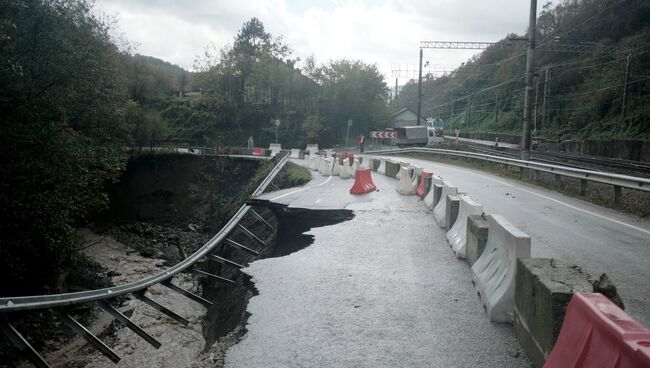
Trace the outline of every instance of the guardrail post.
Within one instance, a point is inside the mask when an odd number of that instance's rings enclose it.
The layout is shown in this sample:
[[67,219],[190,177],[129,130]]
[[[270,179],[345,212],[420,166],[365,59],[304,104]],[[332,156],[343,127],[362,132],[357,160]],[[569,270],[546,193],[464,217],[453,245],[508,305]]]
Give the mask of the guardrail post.
[[585,179],[580,179],[580,194],[581,196],[585,196],[586,195],[587,185],[587,180]]
[[13,325],[2,317],[0,317],[0,330],[11,343],[24,354],[25,354],[30,361],[38,368],[50,368],[50,366],[43,358],[21,334],[15,329]]
[[620,205],[621,203],[622,190],[621,186],[615,185],[614,186],[614,204],[616,205]]
[[562,183],[561,176],[560,174],[555,174],[555,184],[557,187],[561,187]]

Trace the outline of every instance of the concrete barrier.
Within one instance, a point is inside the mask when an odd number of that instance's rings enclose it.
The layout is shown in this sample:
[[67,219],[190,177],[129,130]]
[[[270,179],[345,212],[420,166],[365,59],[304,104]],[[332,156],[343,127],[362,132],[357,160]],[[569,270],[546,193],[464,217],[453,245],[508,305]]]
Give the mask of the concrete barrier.
[[423,172],[423,168],[415,166],[412,166],[411,179],[413,186],[417,188],[417,186],[419,182],[419,177],[422,172]]
[[455,223],[457,219],[459,210],[459,205],[460,199],[458,195],[448,195],[446,198],[446,202],[445,228],[448,231]]
[[524,350],[535,367],[541,368],[551,352],[559,334],[567,307],[574,293],[579,292],[591,292],[593,288],[588,275],[577,266],[565,264],[556,259],[536,258],[518,259],[516,271],[514,317],[515,334]]
[[378,169],[380,165],[380,159],[372,158],[370,158],[369,161],[369,166],[372,170],[373,171],[377,172]]
[[624,368],[650,367],[650,331],[645,327],[630,317],[612,302],[600,293],[576,293],[572,297],[567,309],[559,337],[544,366],[548,368],[606,367]]
[[401,170],[400,179],[396,189],[397,192],[403,195],[411,195],[415,194],[416,186],[412,184],[411,176],[412,168],[402,167]]
[[439,202],[442,195],[443,181],[444,180],[440,177],[435,177],[433,178],[434,192],[434,199],[433,204],[434,208],[436,207]]
[[407,162],[401,161],[399,163],[400,170],[397,171],[397,175],[394,177],[397,179],[401,179],[401,168],[404,167],[411,167],[411,164]]
[[531,241],[530,237],[517,228],[500,215],[487,215],[489,226],[489,234],[485,250],[471,268],[473,281],[483,304],[491,321],[496,322],[513,322],[516,265],[519,258],[530,258],[531,250]]
[[432,211],[437,203],[435,200],[437,190],[436,185],[439,185],[440,193],[441,191],[442,178],[434,175],[431,179],[431,184],[428,192],[424,200],[424,204],[427,209]]
[[352,169],[350,165],[350,161],[348,159],[344,159],[340,169],[339,177],[342,179],[348,179],[352,176],[351,173]]
[[381,157],[379,165],[377,169],[377,173],[384,175],[385,175],[386,171],[386,159],[382,158]]
[[417,194],[419,198],[423,200],[427,192],[427,178],[431,178],[433,175],[433,173],[424,171],[422,171],[419,178],[418,185],[416,189],[416,194]]
[[483,252],[489,235],[489,225],[486,218],[480,215],[470,215],[467,220],[466,243],[466,255],[468,264],[471,266],[476,262]]
[[338,159],[334,158],[333,160],[332,169],[332,175],[335,176],[340,176],[341,168],[341,166]]
[[398,175],[401,166],[400,166],[399,162],[390,159],[386,161],[386,168],[385,175],[389,177],[395,178],[399,178]]
[[311,154],[318,154],[319,151],[318,144],[307,144],[305,151],[310,153]]
[[296,159],[300,158],[300,149],[291,149],[290,158],[296,158]]
[[[404,171],[410,167],[408,166],[400,166],[397,176],[398,177],[396,178],[401,180],[403,174],[403,170]],[[410,173],[409,176],[410,178]]]
[[444,180],[443,182],[440,199],[436,205],[433,210],[434,219],[437,224],[443,229],[446,225],[446,197],[449,195],[457,195],[458,189],[450,183]]
[[360,156],[359,161],[358,169],[367,169],[365,168],[371,169],[372,164],[371,163],[371,159],[367,157],[361,157]]
[[310,157],[310,161],[309,166],[310,170],[316,171],[319,169],[320,165],[321,156],[314,154],[310,154],[309,157]]
[[358,170],[357,169],[355,177],[355,182],[350,190],[350,194],[356,194],[354,195],[365,194],[376,190],[376,186],[372,180],[371,174],[371,170],[368,168],[364,169]]
[[332,166],[332,159],[330,159],[322,158],[321,161],[319,169],[319,173],[324,176],[330,176],[331,174],[332,169],[331,164]]
[[356,177],[356,171],[361,169],[360,165],[360,160],[358,159],[354,159],[354,161],[351,167],[350,173],[353,178]]
[[269,147],[270,152],[270,156],[273,157],[281,151],[281,144],[275,143],[271,143]]
[[471,197],[467,195],[460,195],[458,214],[457,220],[447,233],[447,239],[457,258],[466,258],[466,242],[468,217],[472,215],[481,215],[483,212],[483,206],[471,199]]

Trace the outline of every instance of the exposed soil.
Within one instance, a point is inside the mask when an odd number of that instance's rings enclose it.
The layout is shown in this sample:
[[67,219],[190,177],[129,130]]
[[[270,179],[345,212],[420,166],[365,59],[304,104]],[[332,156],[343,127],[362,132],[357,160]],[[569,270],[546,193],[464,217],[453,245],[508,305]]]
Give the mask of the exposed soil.
[[[176,154],[138,156],[131,160],[120,182],[111,188],[111,205],[108,211],[96,215],[90,229],[80,231],[86,240],[84,269],[69,271],[62,280],[68,291],[86,290],[131,282],[156,273],[174,264],[206,243],[225,223],[242,203],[260,175],[259,169],[268,164],[254,161]],[[244,334],[248,316],[246,309],[249,298],[257,293],[248,275],[233,266],[207,259],[196,265],[198,269],[236,281],[233,286],[208,278],[199,278],[185,274],[174,277],[174,283],[213,302],[213,306],[207,309],[159,285],[149,288],[149,295],[189,320],[191,325],[182,326],[130,296],[114,298],[111,303],[162,343],[162,347],[156,350],[93,303],[81,305],[68,311],[121,356],[123,361],[116,365],[65,327],[48,311],[19,315],[12,320],[53,367],[191,367],[220,367],[227,348],[237,343]],[[268,244],[266,248],[237,228],[228,238],[260,253],[255,255],[224,244],[213,253],[244,266],[258,258],[283,256],[304,248],[313,242],[313,238],[303,234],[310,229],[352,219],[352,211],[315,211],[292,209],[263,202],[256,202],[253,209],[267,221],[268,225],[250,215],[240,223]],[[0,347],[0,367],[29,367],[15,350]],[[275,182],[278,187],[288,186],[279,175]]]

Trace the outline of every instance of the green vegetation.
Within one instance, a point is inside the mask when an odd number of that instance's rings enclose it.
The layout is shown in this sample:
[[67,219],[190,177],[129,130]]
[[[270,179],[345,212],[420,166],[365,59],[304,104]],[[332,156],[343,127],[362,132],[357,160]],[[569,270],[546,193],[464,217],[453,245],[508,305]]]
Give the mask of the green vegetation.
[[0,9],[0,46],[3,56],[0,62],[0,122],[2,129],[0,136],[0,224],[0,256],[4,265],[0,270],[0,294],[32,293],[50,285],[43,285],[43,278],[54,284],[60,268],[71,264],[75,259],[80,242],[75,233],[74,221],[82,221],[90,211],[105,207],[107,200],[104,190],[105,183],[116,180],[124,167],[124,155],[122,147],[130,141],[130,128],[122,117],[123,106],[126,102],[123,83],[119,76],[119,54],[109,37],[107,25],[93,15],[85,1],[8,0]]
[[302,166],[295,164],[291,162],[287,162],[281,171],[279,172],[274,181],[274,183],[277,187],[281,189],[294,187],[303,185],[311,180],[311,176],[310,171],[306,168]]
[[[72,267],[79,258],[80,241],[74,229],[107,206],[106,185],[117,180],[124,169],[129,147],[139,150],[167,143],[220,146],[244,146],[249,135],[254,136],[258,146],[267,146],[275,137],[275,120],[280,119],[279,137],[284,146],[300,146],[312,141],[327,145],[342,142],[348,119],[354,119],[352,134],[388,124],[387,89],[376,66],[340,59],[318,67],[312,58],[305,70],[298,69],[289,47],[265,31],[262,23],[254,18],[246,22],[230,47],[220,50],[207,47],[205,54],[197,58],[195,73],[152,57],[132,54],[117,47],[111,38],[111,25],[93,13],[91,0],[6,0],[0,8],[0,45],[3,55],[0,61],[0,122],[3,130],[0,136],[0,208],[0,255],[5,265],[0,271],[0,295],[31,294],[58,288],[60,270]],[[305,179],[300,169],[288,167],[287,183],[300,183]],[[222,198],[216,193],[214,203],[235,203]],[[244,197],[253,189],[252,184],[235,197]],[[231,210],[228,206],[219,206],[221,212]]]
[[[650,68],[650,2],[643,0],[566,0],[554,7],[547,3],[538,19],[537,37],[538,43],[535,59],[538,91],[536,117],[539,135],[554,138],[582,137],[587,138],[650,138],[650,77],[647,72]],[[526,50],[520,47],[504,48],[493,46],[467,62],[452,73],[443,77],[425,76],[423,84],[423,116],[439,116],[448,121],[447,129],[459,128],[466,132],[498,132],[520,134],[522,125]],[[406,85],[395,103],[400,106],[412,104],[416,101],[417,81]],[[554,47],[561,43],[595,45],[589,53],[560,52]],[[631,56],[626,117],[622,118],[623,89],[628,52]],[[615,52],[598,53],[598,45],[613,47]],[[521,41],[510,41],[505,38],[499,44],[521,44]],[[547,98],[546,110],[543,103],[545,89]],[[545,86],[547,69],[549,81]]]

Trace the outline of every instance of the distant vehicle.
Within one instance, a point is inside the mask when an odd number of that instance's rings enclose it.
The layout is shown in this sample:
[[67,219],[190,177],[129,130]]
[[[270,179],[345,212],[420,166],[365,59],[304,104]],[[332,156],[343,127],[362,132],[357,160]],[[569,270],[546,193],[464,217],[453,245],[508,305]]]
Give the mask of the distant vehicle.
[[397,132],[397,137],[393,139],[393,145],[396,145],[400,147],[411,146],[425,146],[429,143],[428,134],[428,128],[425,126],[408,126],[406,127],[395,127],[393,130]]
[[433,119],[435,118],[427,118],[426,123],[428,135],[428,144],[435,143],[439,143],[444,141],[444,121],[439,118]]

